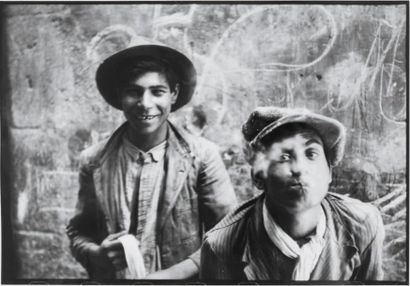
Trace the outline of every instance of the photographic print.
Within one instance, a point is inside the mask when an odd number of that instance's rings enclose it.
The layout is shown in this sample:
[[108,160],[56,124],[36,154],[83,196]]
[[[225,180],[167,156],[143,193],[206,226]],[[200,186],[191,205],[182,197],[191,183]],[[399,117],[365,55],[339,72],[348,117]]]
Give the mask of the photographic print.
[[[408,1],[258,2],[68,2],[1,2],[1,149],[2,283],[27,283],[74,284],[93,281],[100,283],[134,283],[136,279],[161,284],[193,282],[237,284],[248,280],[272,284],[288,284],[292,279],[312,284],[312,280],[341,284],[354,280],[364,283],[408,284]],[[282,195],[290,201],[285,192],[292,190],[292,202],[302,202],[302,195],[324,188],[323,195],[308,212],[281,202],[280,183],[271,177],[293,162],[279,163],[270,157],[268,173],[259,180],[255,158],[249,160],[249,151],[274,150],[274,144],[303,137],[268,137],[285,122],[301,122],[315,131],[309,133],[323,157],[322,165],[307,167],[312,183],[297,179]],[[306,254],[300,239],[312,232],[325,239]],[[278,241],[292,241],[294,256],[287,253]],[[262,214],[266,207],[279,226],[267,226],[270,216]],[[250,243],[253,221],[257,235],[255,246]],[[303,119],[293,119],[300,108],[313,113],[303,114]],[[327,209],[323,205],[329,193],[335,194]],[[333,229],[336,249],[328,246]],[[229,228],[230,223],[243,221],[245,226]],[[281,239],[268,233],[285,233]],[[267,259],[255,260],[268,252]],[[298,147],[312,144],[310,139]]]

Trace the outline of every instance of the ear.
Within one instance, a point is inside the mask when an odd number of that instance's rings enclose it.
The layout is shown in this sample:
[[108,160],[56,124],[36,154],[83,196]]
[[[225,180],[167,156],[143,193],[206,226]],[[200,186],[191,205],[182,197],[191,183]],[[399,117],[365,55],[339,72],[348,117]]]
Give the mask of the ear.
[[171,93],[171,102],[173,105],[176,101],[178,97],[180,90],[180,85],[177,83],[175,86],[174,90]]
[[263,190],[264,190],[265,181],[264,178],[262,171],[259,171],[255,173],[253,168],[252,167],[251,174],[252,180],[254,184],[258,189]]

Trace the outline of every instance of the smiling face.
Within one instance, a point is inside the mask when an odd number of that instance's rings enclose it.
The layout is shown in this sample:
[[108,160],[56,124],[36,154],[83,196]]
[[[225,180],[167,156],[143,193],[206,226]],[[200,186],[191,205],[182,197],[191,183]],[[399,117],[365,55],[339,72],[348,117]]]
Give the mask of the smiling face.
[[304,126],[305,127],[287,128],[282,135],[275,137],[271,143],[267,145],[267,149],[265,154],[267,162],[265,171],[263,175],[263,185],[269,205],[278,210],[293,213],[301,212],[313,208],[318,207],[328,191],[329,185],[331,181],[331,171],[327,162],[323,143],[321,139],[314,130]]
[[134,134],[138,135],[160,137],[165,140],[167,126],[166,122],[171,110],[171,106],[176,101],[178,94],[178,86],[172,91],[163,73],[156,72],[146,72],[128,81],[121,90],[120,94],[122,107],[124,113]]

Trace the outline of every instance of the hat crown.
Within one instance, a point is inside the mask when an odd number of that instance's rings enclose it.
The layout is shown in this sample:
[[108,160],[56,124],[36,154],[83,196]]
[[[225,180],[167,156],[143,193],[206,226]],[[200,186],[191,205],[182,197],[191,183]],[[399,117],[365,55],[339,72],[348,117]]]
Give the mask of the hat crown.
[[265,127],[282,119],[287,117],[300,115],[307,114],[313,114],[309,110],[301,108],[294,108],[294,109],[278,107],[268,106],[263,107],[257,107],[250,115],[246,123],[242,126],[242,130],[244,137],[247,141],[252,141]]

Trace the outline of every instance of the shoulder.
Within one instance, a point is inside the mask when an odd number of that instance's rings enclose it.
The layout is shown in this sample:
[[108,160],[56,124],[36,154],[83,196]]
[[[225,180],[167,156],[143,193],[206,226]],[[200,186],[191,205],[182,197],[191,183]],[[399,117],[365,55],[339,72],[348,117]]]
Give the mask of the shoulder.
[[109,140],[109,138],[107,138],[94,144],[82,151],[80,155],[80,166],[85,166],[97,164],[102,155],[105,148]]
[[205,235],[204,242],[214,253],[218,254],[227,253],[231,249],[235,248],[238,243],[244,236],[244,232],[246,229],[246,222],[250,215],[257,201],[260,196],[256,197],[242,203],[230,212],[217,224],[209,231]]
[[359,200],[342,195],[333,193],[329,193],[327,197],[326,197],[331,206],[344,218],[349,221],[360,223],[360,224],[368,222],[375,222],[377,217],[380,216],[380,213],[376,206],[375,206],[370,203],[366,203]]
[[219,147],[213,142],[203,137],[202,137],[195,135],[190,134],[186,134],[185,137],[193,152],[197,153],[201,153],[201,151],[210,152],[219,152]]
[[383,225],[380,212],[377,207],[369,203],[365,203],[359,200],[342,195],[331,193],[330,192],[326,198],[332,210],[335,214],[335,219],[345,227],[346,227],[348,231],[354,235],[358,244],[367,245],[379,234],[383,233]]
[[111,134],[107,136],[102,140],[92,145],[81,152],[80,157],[80,166],[84,167],[85,166],[89,166],[96,165],[100,164],[104,157],[114,149],[118,148],[119,145],[122,139],[122,137],[126,127],[126,123],[124,123]]
[[219,150],[220,152],[218,145],[203,137],[196,135],[190,133],[179,127],[173,126],[174,130],[178,133],[189,147],[190,151],[195,155],[200,157],[202,159],[209,159],[209,156],[214,157],[211,155],[218,155],[219,157]]

